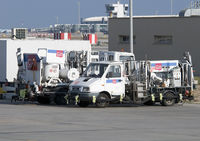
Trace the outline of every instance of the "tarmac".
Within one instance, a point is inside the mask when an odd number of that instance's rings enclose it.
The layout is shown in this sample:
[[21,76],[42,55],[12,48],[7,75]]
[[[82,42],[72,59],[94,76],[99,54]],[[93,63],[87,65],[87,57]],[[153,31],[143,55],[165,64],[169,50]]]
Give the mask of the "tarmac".
[[130,106],[112,105],[106,108],[97,108],[93,106],[86,108],[80,108],[76,106],[67,106],[45,105],[40,105],[36,103],[18,102],[12,104],[8,101],[4,101],[0,100],[0,141],[200,141],[200,104],[191,104],[177,105],[170,107],[164,107],[159,105],[153,106]]

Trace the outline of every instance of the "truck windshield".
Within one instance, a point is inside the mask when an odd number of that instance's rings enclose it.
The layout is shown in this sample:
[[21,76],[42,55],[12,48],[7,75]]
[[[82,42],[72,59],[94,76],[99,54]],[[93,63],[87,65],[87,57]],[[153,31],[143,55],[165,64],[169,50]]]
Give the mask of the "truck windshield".
[[120,61],[127,61],[134,60],[134,57],[132,56],[120,56]]
[[85,71],[82,76],[85,77],[97,77],[98,78],[102,77],[102,76],[107,68],[108,66],[108,64],[97,64],[93,63],[89,65]]

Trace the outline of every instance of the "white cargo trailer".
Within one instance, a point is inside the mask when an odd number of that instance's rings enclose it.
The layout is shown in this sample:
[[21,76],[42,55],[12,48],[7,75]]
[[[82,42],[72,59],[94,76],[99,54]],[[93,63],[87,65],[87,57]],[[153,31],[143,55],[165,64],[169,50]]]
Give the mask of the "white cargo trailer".
[[63,40],[52,40],[48,39],[44,40],[16,40],[6,39],[4,40],[0,40],[0,82],[5,82],[6,79],[10,82],[17,78],[18,67],[16,53],[18,48],[22,48],[20,49],[24,52],[22,53],[37,53],[39,48],[52,49],[58,50],[73,51],[86,51],[90,52],[91,50],[91,44],[87,41],[75,40],[71,41]]

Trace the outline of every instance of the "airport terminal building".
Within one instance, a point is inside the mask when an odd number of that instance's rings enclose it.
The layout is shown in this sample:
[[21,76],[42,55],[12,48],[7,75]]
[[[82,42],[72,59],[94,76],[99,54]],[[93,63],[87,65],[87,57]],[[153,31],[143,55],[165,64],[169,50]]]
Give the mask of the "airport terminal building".
[[[185,51],[189,51],[192,56],[194,69],[196,75],[200,76],[200,20],[200,16],[182,16],[176,15],[174,16],[142,16],[133,18],[134,46],[134,53],[137,60],[152,59],[150,60],[173,59],[181,59]],[[109,18],[109,51],[125,51],[130,52],[129,35],[130,21],[128,17],[122,18]]]

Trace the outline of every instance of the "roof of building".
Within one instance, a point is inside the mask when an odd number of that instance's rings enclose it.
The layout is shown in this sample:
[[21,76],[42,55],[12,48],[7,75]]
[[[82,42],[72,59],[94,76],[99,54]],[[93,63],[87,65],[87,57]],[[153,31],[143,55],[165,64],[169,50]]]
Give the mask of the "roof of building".
[[[162,18],[175,17],[179,17],[179,15],[141,15],[139,16],[133,16],[133,18]],[[126,17],[112,18],[115,19],[126,19],[131,17],[127,16]]]
[[100,21],[98,22],[102,21],[103,18],[105,22],[106,20],[107,22],[108,18],[107,16],[100,16],[98,17],[91,17],[83,19],[83,22],[89,22]]

